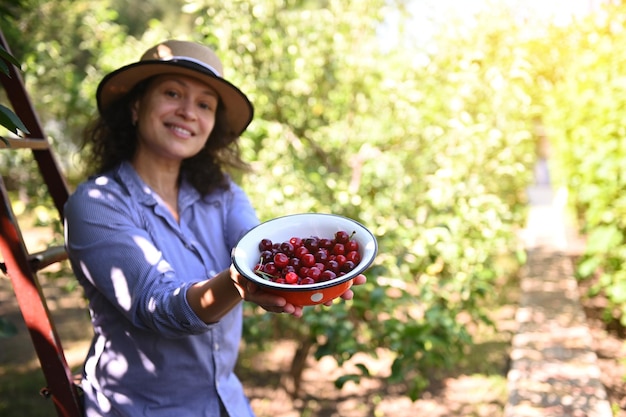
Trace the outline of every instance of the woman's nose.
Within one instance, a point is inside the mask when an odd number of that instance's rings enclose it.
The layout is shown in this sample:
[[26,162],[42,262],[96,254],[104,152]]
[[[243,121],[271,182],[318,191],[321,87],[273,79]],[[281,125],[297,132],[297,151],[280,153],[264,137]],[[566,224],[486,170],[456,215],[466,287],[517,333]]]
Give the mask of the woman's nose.
[[195,118],[196,114],[193,108],[193,103],[189,100],[182,100],[179,104],[178,108],[177,109],[177,113],[187,119],[190,119]]

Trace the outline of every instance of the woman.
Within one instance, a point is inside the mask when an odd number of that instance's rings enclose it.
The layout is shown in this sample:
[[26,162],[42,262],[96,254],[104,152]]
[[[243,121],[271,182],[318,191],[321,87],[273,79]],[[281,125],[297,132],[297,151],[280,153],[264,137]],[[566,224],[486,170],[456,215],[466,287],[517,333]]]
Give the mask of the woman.
[[[253,416],[239,380],[233,373],[240,342],[242,322],[242,300],[253,302],[272,312],[302,316],[302,307],[289,304],[282,298],[264,292],[240,276],[231,265],[230,251],[244,233],[259,223],[256,215],[244,191],[230,180],[224,169],[245,166],[237,151],[237,140],[253,118],[253,107],[245,95],[236,87],[222,78],[222,64],[211,49],[192,42],[166,41],[148,50],[138,62],[123,67],[105,76],[97,90],[98,117],[86,135],[89,163],[97,175],[82,183],[68,201],[65,210],[67,247],[71,263],[88,299],[95,335],[85,363],[83,382],[86,416],[237,416]],[[366,279],[360,274],[354,282],[361,285]],[[348,290],[341,298],[349,299],[354,295]]]

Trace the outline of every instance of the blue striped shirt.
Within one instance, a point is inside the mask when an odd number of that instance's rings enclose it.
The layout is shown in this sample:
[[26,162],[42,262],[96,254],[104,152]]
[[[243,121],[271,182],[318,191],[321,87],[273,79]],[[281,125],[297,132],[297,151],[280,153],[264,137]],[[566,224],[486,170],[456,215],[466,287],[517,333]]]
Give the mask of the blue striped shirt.
[[66,243],[72,267],[88,298],[94,331],[94,338],[85,363],[82,386],[85,392],[86,416],[219,417],[221,402],[230,416],[244,417],[253,415],[240,382],[233,372],[241,339],[242,317],[241,303],[216,324],[204,324],[188,305],[185,294],[189,286],[229,267],[231,250],[243,234],[259,222],[246,194],[233,182],[229,191],[217,191],[203,198],[189,183],[182,182],[178,202],[180,221],[176,221],[157,195],[141,180],[130,163],[125,162],[106,174],[91,178],[77,187],[65,206],[65,223]]

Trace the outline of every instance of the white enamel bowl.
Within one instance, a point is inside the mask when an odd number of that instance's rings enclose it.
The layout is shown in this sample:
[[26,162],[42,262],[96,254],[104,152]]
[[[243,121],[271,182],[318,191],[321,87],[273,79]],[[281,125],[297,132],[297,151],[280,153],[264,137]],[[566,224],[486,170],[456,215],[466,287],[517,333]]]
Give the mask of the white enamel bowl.
[[[240,274],[262,287],[266,291],[282,296],[290,303],[301,306],[321,304],[334,299],[338,297],[351,287],[353,278],[367,269],[373,262],[377,253],[377,241],[373,234],[359,222],[342,216],[318,213],[306,213],[290,215],[273,219],[260,224],[251,230],[240,239],[233,251],[232,259],[235,267]],[[333,238],[335,233],[342,230],[350,233],[355,232],[352,238],[358,242],[361,258],[359,264],[349,273],[328,281],[311,284],[298,285],[273,282],[254,273],[254,267],[258,264],[260,257],[259,242],[265,238],[271,239],[273,243],[280,243],[288,240],[293,237],[304,238],[314,236],[322,238]]]

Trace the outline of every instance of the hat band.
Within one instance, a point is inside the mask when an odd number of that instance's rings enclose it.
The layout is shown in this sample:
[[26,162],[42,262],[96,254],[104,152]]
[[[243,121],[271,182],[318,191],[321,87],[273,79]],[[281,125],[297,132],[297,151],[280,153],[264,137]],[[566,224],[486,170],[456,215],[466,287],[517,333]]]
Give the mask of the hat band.
[[215,68],[208,64],[200,60],[191,57],[185,56],[172,56],[162,60],[179,60],[188,61],[201,66],[207,69],[217,76],[222,77],[222,75]]

